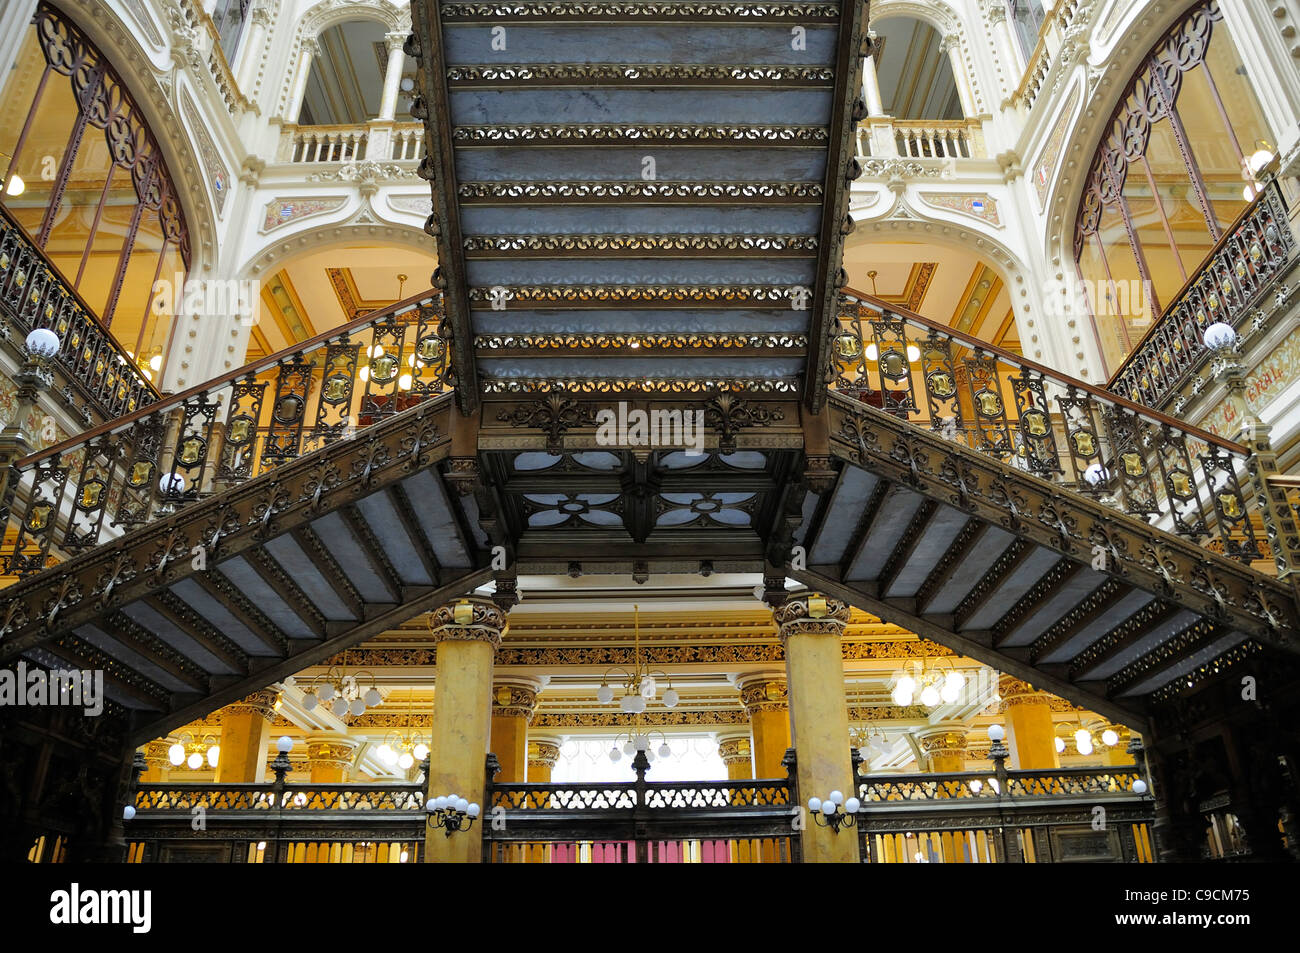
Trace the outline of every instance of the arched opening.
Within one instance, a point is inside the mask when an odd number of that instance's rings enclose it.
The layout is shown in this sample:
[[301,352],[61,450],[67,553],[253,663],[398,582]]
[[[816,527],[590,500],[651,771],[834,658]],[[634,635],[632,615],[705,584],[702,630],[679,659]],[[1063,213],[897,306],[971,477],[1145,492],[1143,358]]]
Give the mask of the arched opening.
[[948,53],[942,44],[939,32],[927,22],[909,17],[892,17],[872,23],[877,36],[874,60],[884,114],[899,120],[956,120],[964,118],[961,100]]
[[[1273,137],[1216,0],[1196,6],[1158,42],[1126,89],[1094,158],[1075,222],[1074,257],[1107,371],[1113,373],[1146,335],[1155,320],[1181,293],[1225,233],[1258,195],[1256,156],[1269,153]],[[1201,325],[1220,319],[1212,298]]]
[[245,364],[386,307],[428,288],[437,257],[411,248],[391,245],[344,243],[309,249],[297,255],[279,260],[260,277],[260,295],[256,322],[251,328]]
[[0,103],[0,166],[3,170],[0,198],[6,212],[30,237],[94,314],[141,366],[146,377],[157,380],[171,327],[170,296],[155,296],[160,282],[170,289],[183,285],[190,265],[189,235],[173,181],[153,135],[131,94],[107,58],[56,8],[42,3],[27,33]]
[[875,295],[895,307],[912,312],[1017,354],[1022,352],[1012,299],[1001,271],[986,258],[961,248],[924,243],[879,241],[852,245],[845,249],[844,265],[853,289]]
[[299,125],[360,125],[379,116],[389,57],[385,41],[386,29],[384,24],[374,20],[358,19],[335,24],[322,31],[317,38],[319,51],[314,58],[297,120]]

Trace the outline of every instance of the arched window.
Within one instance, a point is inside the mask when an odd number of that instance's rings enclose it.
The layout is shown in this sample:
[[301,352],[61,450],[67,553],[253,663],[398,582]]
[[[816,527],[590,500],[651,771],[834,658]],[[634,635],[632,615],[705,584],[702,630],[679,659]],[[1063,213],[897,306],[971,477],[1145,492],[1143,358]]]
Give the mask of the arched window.
[[5,163],[0,201],[128,352],[154,377],[159,367],[148,364],[165,347],[171,319],[154,307],[154,286],[157,281],[183,281],[191,260],[186,225],[174,187],[154,137],[126,87],[102,53],[57,9],[43,2],[38,9],[0,101],[0,163]]
[[1076,220],[1074,254],[1108,372],[1113,371],[1137,345],[1166,305],[1172,302],[1224,234],[1256,196],[1251,157],[1266,148],[1271,135],[1236,48],[1223,23],[1217,0],[1195,7],[1155,46],[1123,96],[1093,161]]
[[388,55],[385,43],[386,28],[380,21],[358,19],[336,24],[322,31],[318,37],[319,51],[313,63],[297,122],[301,125],[361,125],[379,116]]
[[909,17],[887,17],[872,23],[877,35],[875,65],[884,113],[898,120],[953,120],[963,118],[962,104],[949,56],[938,31],[927,22]]

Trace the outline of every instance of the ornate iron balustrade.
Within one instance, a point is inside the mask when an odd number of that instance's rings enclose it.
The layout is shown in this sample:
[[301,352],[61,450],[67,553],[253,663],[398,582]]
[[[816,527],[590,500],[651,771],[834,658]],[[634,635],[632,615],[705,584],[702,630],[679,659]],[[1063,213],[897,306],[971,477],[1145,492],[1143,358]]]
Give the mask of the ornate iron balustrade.
[[1154,800],[1133,792],[1133,784],[1143,777],[1137,767],[1107,767],[1072,770],[1009,771],[997,760],[989,772],[858,777],[858,795],[863,803],[857,821],[863,858],[871,862],[899,863],[930,862],[1036,863],[1102,860],[1147,863],[1155,862],[1151,828],[1154,818]]
[[1211,355],[1203,340],[1204,329],[1213,323],[1222,322],[1239,329],[1248,321],[1249,313],[1274,287],[1275,279],[1292,264],[1300,247],[1291,229],[1285,205],[1274,182],[1266,186],[1177,295],[1109,381],[1106,389],[1157,409],[1165,407],[1187,381],[1204,366]]
[[[560,863],[565,862],[789,862],[797,858],[797,837],[791,823],[793,781],[784,778],[706,782],[650,782],[644,778],[650,764],[640,752],[634,760],[635,781],[588,784],[489,784],[489,812],[494,822],[484,827],[484,858],[492,862]],[[489,776],[496,766],[489,761]]]
[[1091,768],[1068,771],[1008,771],[1003,779],[994,771],[945,774],[878,775],[861,777],[858,786],[860,799],[865,807],[877,804],[899,802],[929,802],[956,799],[996,801],[1002,798],[1130,796],[1134,782],[1142,777],[1135,767]]
[[[299,784],[276,782],[259,784],[141,784],[135,792],[136,816],[125,824],[130,862],[159,862],[204,860],[235,863],[298,862],[414,862],[423,848],[425,832],[424,792],[418,784]],[[201,815],[204,823],[196,828],[192,821]]]
[[1257,507],[1257,488],[1249,484],[1248,449],[959,332],[853,290],[841,297],[839,333],[832,346],[832,387],[838,392],[973,449],[1199,543],[1209,540],[1226,555],[1248,563],[1265,555],[1251,518]]
[[67,381],[62,396],[74,406],[78,397],[104,419],[115,419],[158,401],[159,393],[110,332],[101,325],[95,314],[4,207],[0,205],[0,312],[6,320],[0,324],[0,332],[19,347],[33,328],[50,328],[63,342],[55,363]]
[[180,508],[256,476],[449,390],[451,381],[440,296],[426,293],[380,310],[191,389],[152,404],[18,462],[9,471],[0,513],[15,517],[16,538],[2,557],[9,572],[24,576],[38,572],[59,557],[82,553],[107,538],[105,526],[125,531],[175,513]]

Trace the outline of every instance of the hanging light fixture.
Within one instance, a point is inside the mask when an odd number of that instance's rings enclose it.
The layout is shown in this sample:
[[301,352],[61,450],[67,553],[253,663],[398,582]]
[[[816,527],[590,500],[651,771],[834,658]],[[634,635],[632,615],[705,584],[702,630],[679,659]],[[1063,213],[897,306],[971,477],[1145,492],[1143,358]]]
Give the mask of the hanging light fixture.
[[168,758],[171,764],[176,767],[186,766],[191,770],[200,770],[206,761],[208,766],[215,769],[219,763],[220,747],[216,736],[210,733],[200,736],[187,732],[179,736],[179,740],[171,745],[168,750]]
[[967,682],[967,676],[945,660],[941,660],[930,667],[918,660],[913,662],[910,670],[904,669],[895,672],[891,687],[891,698],[897,706],[906,707],[918,702],[925,707],[934,708],[941,704],[954,704],[959,700]]
[[[674,708],[680,700],[678,693],[672,686],[671,677],[661,670],[651,670],[647,663],[643,663],[639,637],[639,606],[634,606],[634,657],[632,669],[614,667],[607,670],[597,691],[597,701],[603,705],[612,703],[616,693],[616,686],[623,692],[619,697],[620,711],[631,714],[639,714],[645,711],[649,702],[654,701],[658,696],[658,678],[666,679],[668,686],[661,697],[662,704],[668,709]],[[612,674],[614,678],[614,685],[610,683]]]
[[422,736],[415,730],[413,715],[413,691],[408,699],[407,728],[390,731],[378,749],[379,756],[386,764],[395,765],[403,771],[408,771],[417,763],[421,762],[429,755],[429,749]]
[[[370,672],[362,670],[349,674],[347,670],[345,652],[343,666],[330,666],[327,671],[313,679],[304,693],[303,708],[308,711],[314,710],[318,703],[326,703],[337,717],[342,718],[348,715],[359,716],[382,702],[383,697],[377,688],[374,676]],[[363,690],[361,679],[368,679],[370,688]]]

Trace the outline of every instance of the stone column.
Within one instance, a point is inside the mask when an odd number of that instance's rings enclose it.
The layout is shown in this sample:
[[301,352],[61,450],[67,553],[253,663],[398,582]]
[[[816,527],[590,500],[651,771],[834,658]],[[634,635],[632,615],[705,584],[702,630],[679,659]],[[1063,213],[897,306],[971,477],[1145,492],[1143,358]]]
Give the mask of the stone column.
[[31,22],[37,8],[37,0],[7,0],[0,8],[0,91],[5,91],[6,82],[17,59],[23,42],[32,30]]
[[238,70],[236,74],[236,84],[245,98],[252,102],[253,92],[262,58],[264,44],[271,18],[271,12],[265,3],[259,3],[250,13],[246,35],[240,44]]
[[560,756],[560,739],[553,737],[539,737],[528,741],[527,748],[527,775],[526,779],[528,783],[550,783],[552,779],[552,771]]
[[493,659],[506,623],[506,611],[487,599],[465,598],[442,606],[432,612],[431,633],[437,646],[437,669],[430,745],[429,798],[455,794],[481,806],[481,817],[467,830],[447,836],[442,829],[426,831],[425,858],[427,862],[481,862],[482,826],[489,812],[486,802],[485,776],[491,720]]
[[307,757],[307,765],[310,781],[314,783],[342,783],[349,780],[348,776],[358,742],[342,733],[331,732],[308,735],[306,739]]
[[[884,114],[884,110],[876,67],[875,56],[864,59],[863,78],[863,94],[869,116],[880,116]],[[869,35],[873,43],[877,38],[873,30]]]
[[1016,92],[1019,78],[1023,75],[1026,65],[1020,51],[1018,40],[1013,36],[1005,4],[998,2],[989,5],[988,15],[996,51],[1002,67],[1000,71],[1003,78],[1004,94],[1008,97]]
[[754,778],[751,740],[749,731],[741,732],[720,732],[718,736],[719,756],[727,768],[727,780],[748,780]]
[[977,115],[971,77],[968,75],[961,51],[960,37],[955,34],[947,34],[940,40],[940,50],[948,54],[955,84],[958,90],[964,117],[971,118]]
[[276,692],[269,690],[262,690],[246,697],[243,701],[226,707],[221,711],[221,724],[220,751],[215,776],[216,783],[261,783],[265,781],[266,771],[268,729],[273,714]]
[[1055,747],[1055,729],[1050,706],[1050,696],[1019,679],[1003,674],[999,681],[999,693],[1002,698],[1000,711],[1007,716],[1008,740],[1013,768],[1021,770],[1056,769],[1060,767],[1058,754]]
[[396,106],[404,64],[403,45],[407,35],[399,33],[387,33],[385,39],[388,57],[381,100],[377,119],[381,121],[394,121]]
[[495,781],[502,783],[521,783],[525,781],[528,756],[527,735],[528,725],[537,706],[537,692],[540,687],[536,682],[513,679],[494,683],[491,705],[490,749],[497,757],[501,767]]
[[[842,792],[846,798],[854,794],[848,715],[840,641],[851,614],[847,603],[810,592],[792,596],[774,610],[774,618],[785,650],[792,736],[797,760],[796,773],[800,803],[806,807],[809,797],[826,798],[833,789]],[[859,848],[856,827],[837,832],[808,815],[801,835],[802,857],[805,862],[859,862]]]
[[791,743],[788,689],[784,674],[758,673],[742,677],[738,682],[742,702],[750,718],[752,737],[752,756],[756,778],[781,779],[787,775],[782,760]]
[[292,92],[287,104],[286,117],[287,121],[296,123],[304,101],[305,91],[310,75],[314,58],[320,51],[319,43],[315,37],[307,37],[302,41],[298,71],[296,75]]
[[966,730],[962,724],[940,724],[924,731],[918,737],[918,742],[928,761],[927,769],[932,773],[941,774],[965,772],[967,744]]

